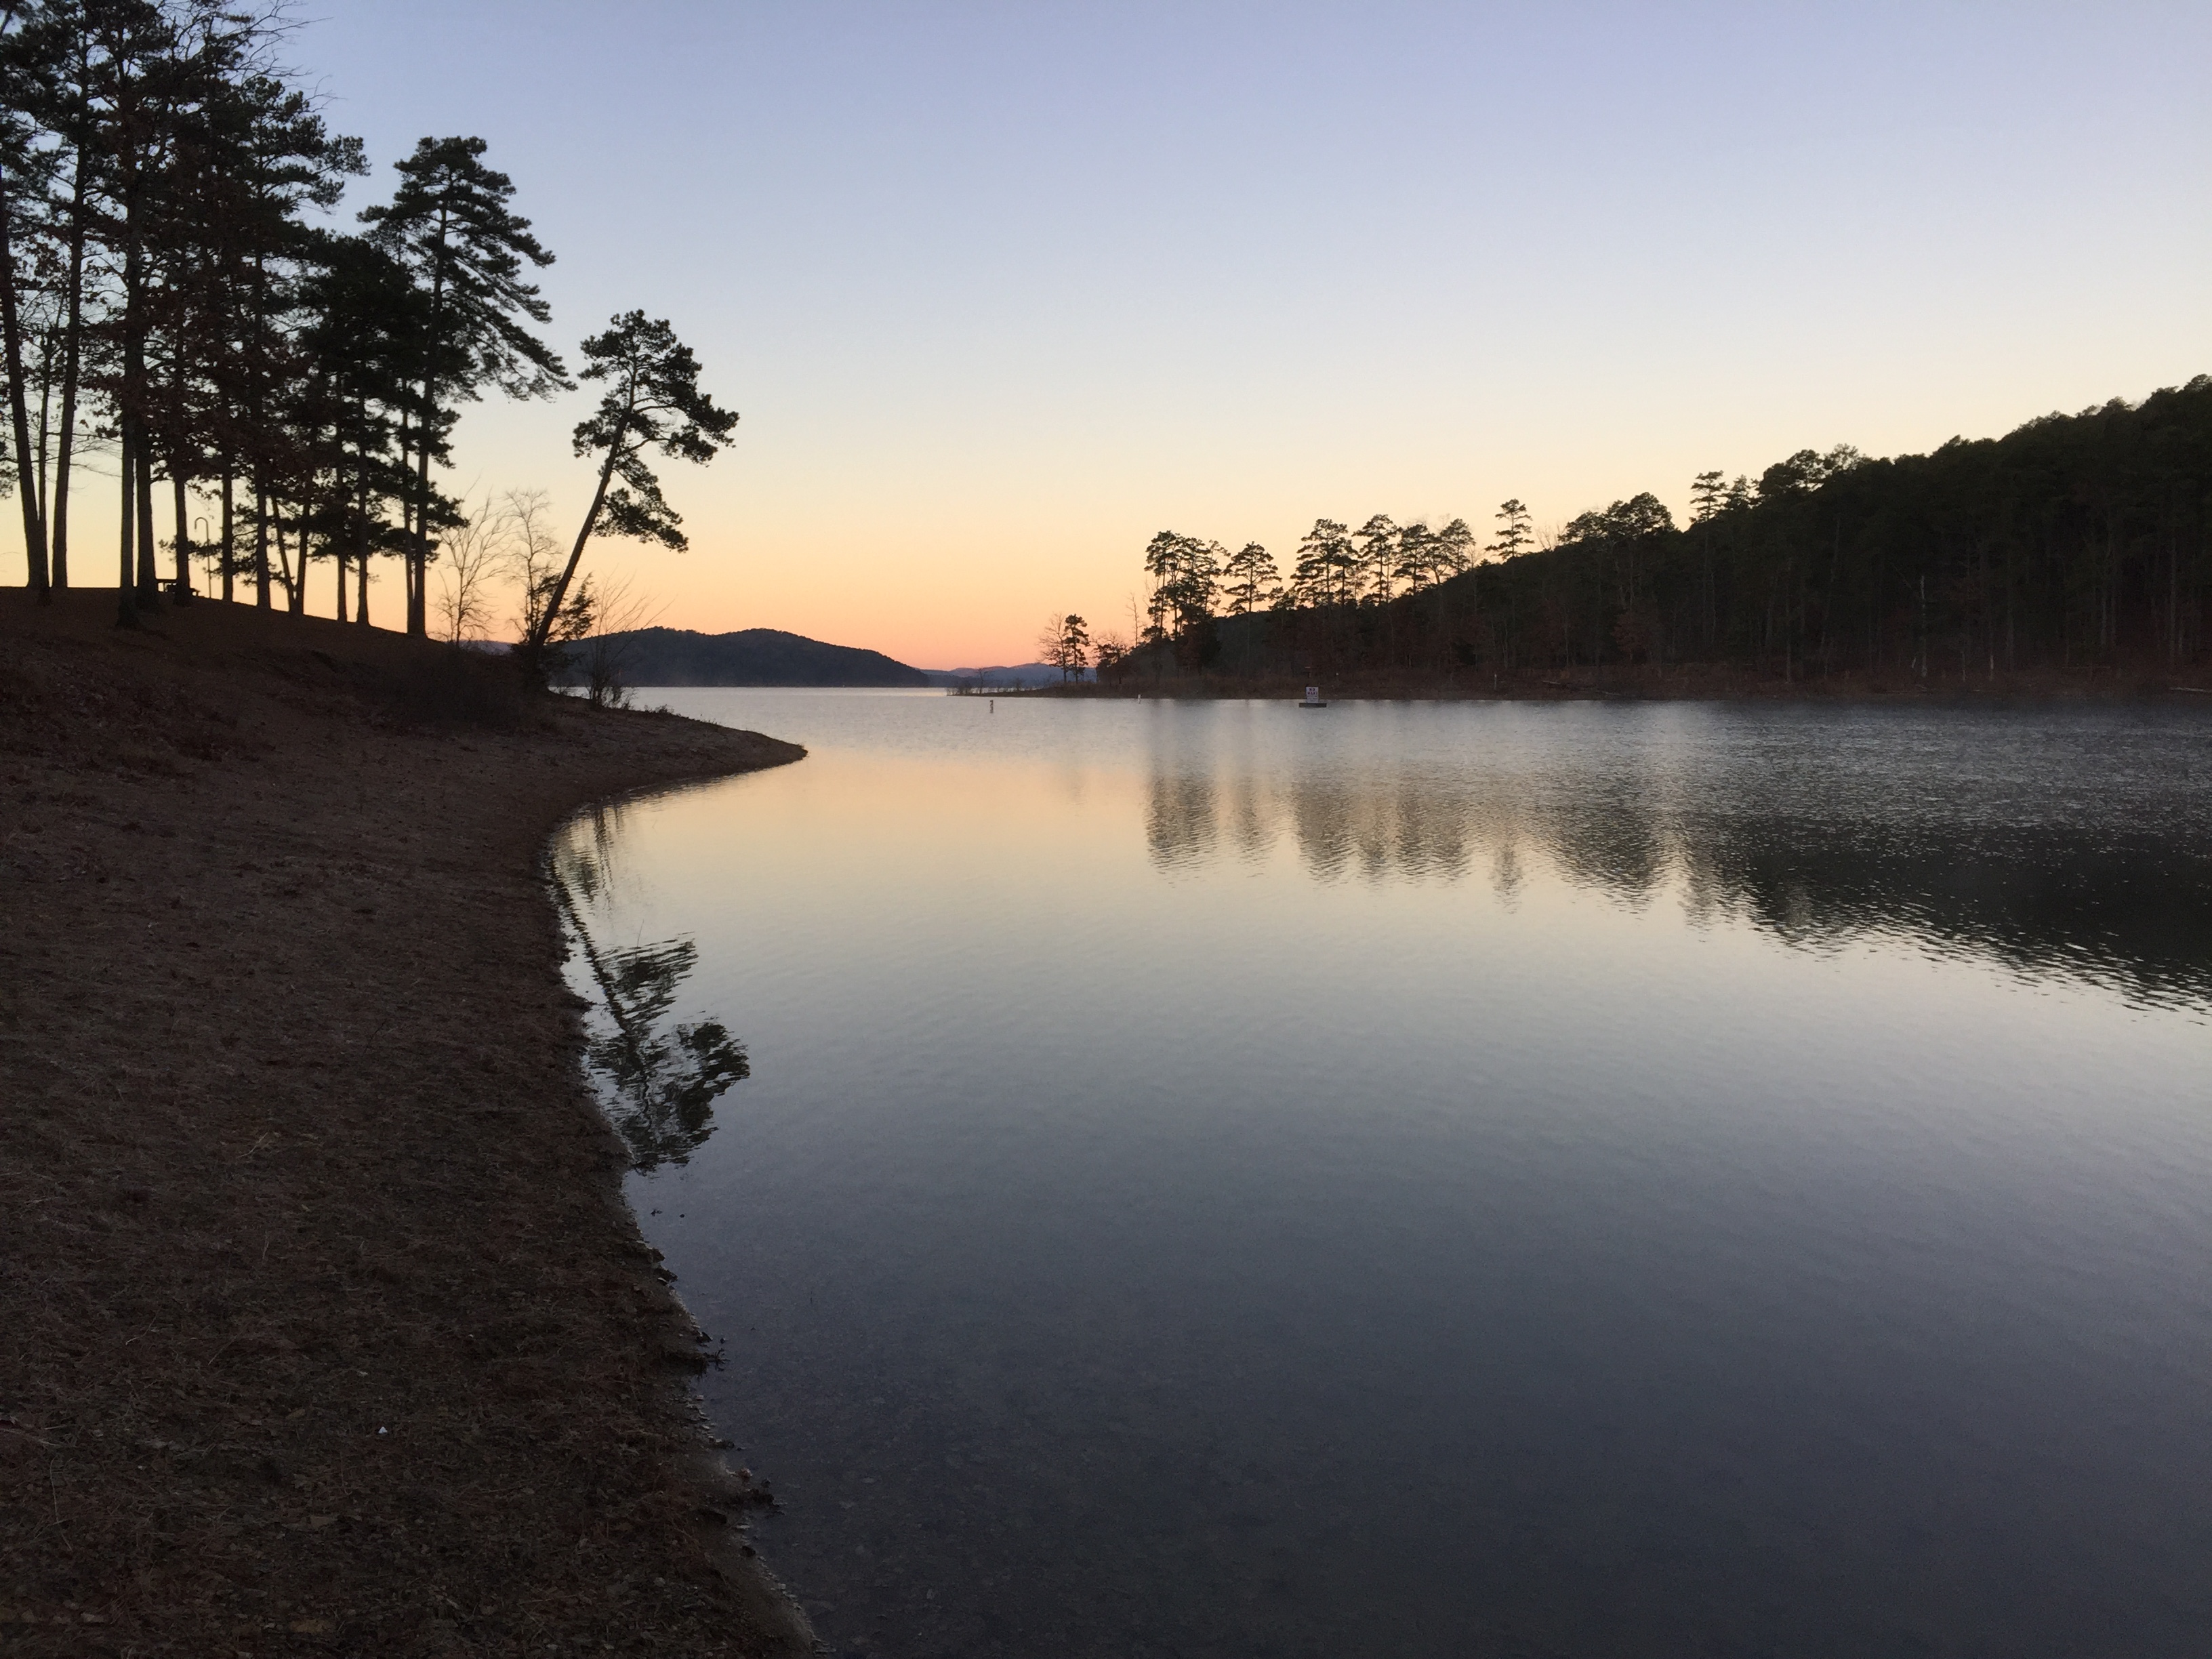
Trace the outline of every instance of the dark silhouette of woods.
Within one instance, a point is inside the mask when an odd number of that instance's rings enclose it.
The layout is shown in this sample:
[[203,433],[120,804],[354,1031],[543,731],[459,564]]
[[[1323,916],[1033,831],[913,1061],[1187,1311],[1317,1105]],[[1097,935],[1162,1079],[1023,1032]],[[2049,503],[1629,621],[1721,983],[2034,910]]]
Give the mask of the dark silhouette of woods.
[[1648,492],[1589,512],[1540,539],[1519,501],[1504,503],[1486,547],[1457,519],[1438,530],[1373,516],[1358,530],[1324,518],[1300,542],[1288,580],[1275,580],[1265,550],[1251,545],[1231,559],[1213,542],[1164,531],[1146,549],[1150,626],[1119,676],[1375,672],[1516,673],[1632,666],[1657,677],[1692,664],[1750,672],[1791,684],[1841,674],[1937,686],[2027,672],[2109,669],[2165,675],[2205,660],[2208,589],[2212,591],[2212,376],[2145,398],[2034,420],[1999,440],[1954,440],[1930,454],[1871,459],[1850,447],[1794,453],[1753,478],[1705,472],[1694,480],[1688,525]]
[[[530,275],[552,263],[479,137],[425,137],[396,166],[395,189],[349,233],[331,218],[348,181],[369,172],[360,142],[330,132],[313,99],[278,64],[287,27],[276,13],[200,0],[42,0],[0,7],[0,345],[8,381],[0,441],[0,484],[16,492],[30,586],[40,594],[76,583],[69,527],[90,451],[115,464],[118,621],[192,597],[196,565],[225,600],[246,586],[256,605],[306,611],[318,568],[329,570],[326,605],[339,619],[368,623],[372,564],[400,563],[406,631],[428,633],[429,570],[468,516],[437,483],[461,410],[490,392],[534,399],[574,386],[542,332],[550,313]],[[704,460],[736,421],[697,389],[698,365],[663,325],[632,313],[585,345],[587,377],[612,378],[617,389],[578,433],[578,454],[604,454],[599,496],[562,579],[525,601],[530,637],[540,646],[588,621],[569,580],[594,527],[683,546],[676,520],[639,457],[647,447]]]

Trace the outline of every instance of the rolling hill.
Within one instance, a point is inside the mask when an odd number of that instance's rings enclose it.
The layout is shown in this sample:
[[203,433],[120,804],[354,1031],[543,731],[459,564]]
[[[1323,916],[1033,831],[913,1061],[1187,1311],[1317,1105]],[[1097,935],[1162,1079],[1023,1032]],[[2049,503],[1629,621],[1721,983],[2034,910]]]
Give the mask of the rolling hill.
[[[623,680],[636,686],[927,686],[933,683],[928,674],[873,651],[830,644],[777,629],[755,629],[711,635],[688,630],[654,627],[605,636],[619,653]],[[580,682],[581,670],[573,665],[563,679]]]

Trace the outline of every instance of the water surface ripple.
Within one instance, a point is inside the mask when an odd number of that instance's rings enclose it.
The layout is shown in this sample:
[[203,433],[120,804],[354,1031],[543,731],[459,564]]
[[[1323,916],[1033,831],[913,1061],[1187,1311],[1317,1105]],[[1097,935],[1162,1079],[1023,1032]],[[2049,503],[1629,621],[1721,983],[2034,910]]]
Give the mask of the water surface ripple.
[[674,1069],[628,1077],[640,1215],[729,1361],[702,1384],[714,1418],[783,1497],[762,1541],[839,1653],[896,1656],[2174,1655],[2212,1651],[2212,722],[2175,712],[1530,706],[1047,703],[895,694],[702,690],[650,696],[808,744],[801,764],[622,808],[568,832],[574,910],[635,1029],[599,1046]]

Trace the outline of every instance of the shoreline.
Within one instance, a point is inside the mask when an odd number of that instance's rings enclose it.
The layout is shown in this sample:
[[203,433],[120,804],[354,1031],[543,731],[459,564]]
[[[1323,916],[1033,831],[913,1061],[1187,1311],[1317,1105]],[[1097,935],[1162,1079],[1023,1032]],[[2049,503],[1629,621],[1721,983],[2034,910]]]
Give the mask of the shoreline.
[[1867,705],[2069,704],[2188,700],[2212,695],[2212,671],[2198,664],[2165,668],[2126,664],[2079,670],[2024,670],[1970,677],[1846,674],[1791,679],[1746,669],[1698,665],[1674,665],[1662,672],[1644,666],[1541,670],[1492,675],[1472,669],[1459,673],[1364,670],[1333,674],[1317,671],[1304,676],[1200,674],[1153,677],[1131,673],[1117,684],[1048,684],[1024,690],[996,690],[990,695],[1085,698],[1299,701],[1305,684],[1318,683],[1331,700],[1549,702],[1582,701],[1859,703]]
[[0,1641],[21,1654],[662,1651],[741,1656],[814,1650],[804,1619],[743,1538],[747,1501],[688,1395],[702,1359],[695,1322],[667,1288],[622,1193],[627,1159],[579,1064],[582,1030],[538,861],[558,825],[598,802],[797,760],[799,747],[664,714],[611,713],[514,692],[494,665],[384,631],[198,599],[135,633],[113,629],[112,593],[76,591],[43,611],[10,589],[0,606],[0,1203],[15,1223],[0,1242],[0,1312],[14,1338],[0,1358]]

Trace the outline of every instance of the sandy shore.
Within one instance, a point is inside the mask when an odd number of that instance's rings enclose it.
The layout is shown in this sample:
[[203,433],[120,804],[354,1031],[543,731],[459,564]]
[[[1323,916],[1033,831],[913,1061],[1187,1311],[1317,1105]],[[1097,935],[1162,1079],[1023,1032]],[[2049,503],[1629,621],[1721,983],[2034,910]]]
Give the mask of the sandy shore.
[[24,1654],[757,1654],[807,1650],[804,1629],[743,1543],[744,1495],[720,1471],[688,1401],[700,1350],[619,1198],[620,1152],[580,1081],[577,1005],[561,981],[556,918],[533,871],[549,831],[593,799],[797,759],[793,746],[689,721],[520,698],[453,654],[387,634],[202,602],[118,634],[108,596],[78,594],[40,612],[17,590],[0,598],[0,1650]]

